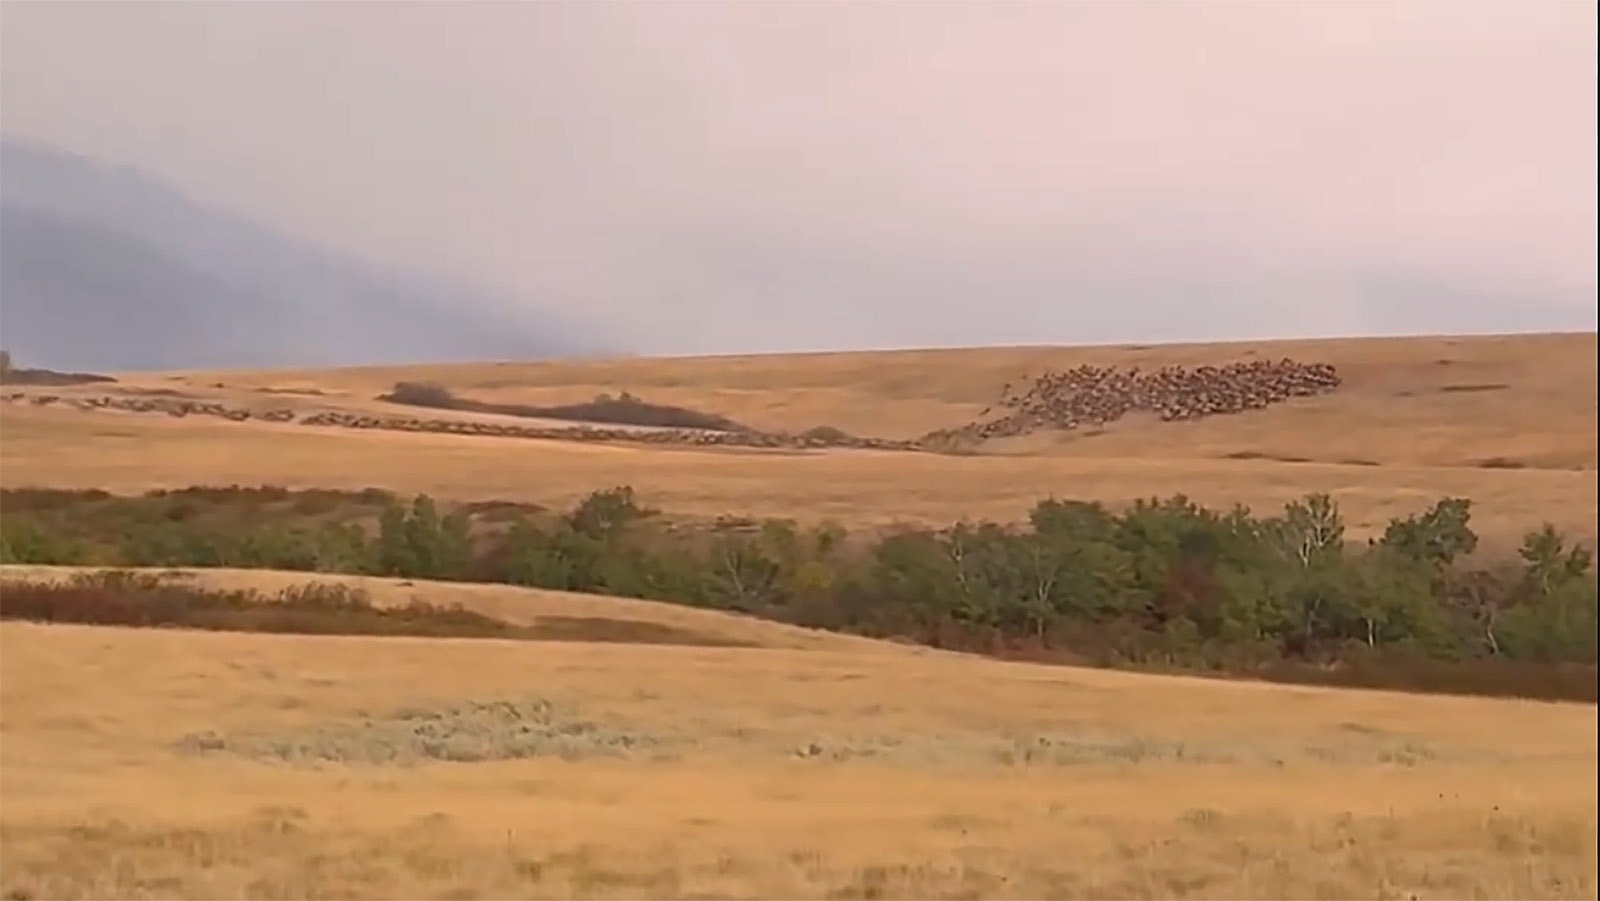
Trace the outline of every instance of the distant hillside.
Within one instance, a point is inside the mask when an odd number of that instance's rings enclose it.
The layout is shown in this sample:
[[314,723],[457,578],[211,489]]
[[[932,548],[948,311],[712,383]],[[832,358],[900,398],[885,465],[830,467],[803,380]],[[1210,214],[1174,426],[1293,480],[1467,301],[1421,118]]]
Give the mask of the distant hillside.
[[505,312],[509,304],[476,288],[369,263],[198,203],[150,175],[29,144],[5,140],[0,146],[0,341],[20,365],[92,370],[299,366],[553,357],[611,349],[575,324],[543,312]]

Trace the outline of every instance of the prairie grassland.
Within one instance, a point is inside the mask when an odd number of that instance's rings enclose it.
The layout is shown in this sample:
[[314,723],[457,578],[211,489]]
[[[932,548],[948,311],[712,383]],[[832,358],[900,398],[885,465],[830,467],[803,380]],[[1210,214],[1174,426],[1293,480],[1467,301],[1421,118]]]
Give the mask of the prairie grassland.
[[1185,493],[1198,502],[1224,509],[1236,502],[1269,511],[1312,491],[1327,491],[1339,502],[1353,536],[1369,536],[1395,517],[1415,513],[1445,494],[1474,499],[1474,527],[1489,543],[1511,544],[1545,519],[1592,541],[1596,523],[1597,470],[1487,469],[1453,467],[1369,466],[1172,457],[954,456],[862,451],[790,453],[599,445],[476,436],[311,428],[296,425],[14,407],[0,416],[0,484],[10,487],[97,488],[119,493],[202,485],[233,484],[359,490],[368,486],[451,499],[530,501],[564,508],[601,487],[633,485],[644,503],[677,515],[791,517],[804,521],[832,519],[852,528],[876,528],[898,522],[944,524],[962,517],[1019,520],[1045,495],[1125,503],[1135,498]]
[[1475,525],[1491,545],[1511,543],[1545,519],[1593,542],[1597,514],[1596,337],[1575,335],[1288,342],[1124,348],[1025,348],[287,371],[126,374],[120,390],[172,390],[249,405],[404,411],[372,399],[401,379],[436,380],[466,397],[545,404],[579,401],[617,390],[724,415],[759,427],[797,430],[825,423],[870,435],[907,436],[968,420],[997,397],[1003,384],[1029,372],[1090,362],[1153,367],[1284,355],[1336,363],[1347,382],[1336,393],[1233,416],[1175,424],[1130,418],[1093,433],[1044,434],[998,442],[971,457],[856,451],[796,452],[597,445],[474,436],[382,432],[8,405],[0,414],[0,484],[104,489],[121,492],[222,483],[338,488],[379,487],[455,499],[508,499],[565,506],[600,487],[631,483],[646,502],[676,514],[784,516],[870,528],[894,522],[944,523],[965,516],[1015,521],[1045,494],[1119,503],[1181,492],[1209,505],[1271,509],[1311,491],[1327,491],[1340,502],[1354,535],[1361,536],[1446,494],[1473,498]]
[[[764,647],[729,648],[246,635],[5,623],[0,629],[0,877],[5,891],[36,897],[869,897],[1590,898],[1596,892],[1596,710],[1591,706],[1325,690],[1036,666],[824,636],[807,643],[793,630],[700,612],[698,627],[743,635]],[[378,599],[420,596],[504,615],[664,616],[654,605],[498,588],[367,582]],[[212,584],[275,586],[304,575],[205,573]]]
[[[1108,426],[1102,434],[1058,436],[1003,449],[1091,457],[1211,458],[1250,452],[1265,458],[1419,466],[1475,466],[1497,457],[1534,468],[1596,467],[1597,338],[1593,332],[1549,335],[1294,341],[1148,346],[998,348],[356,368],[327,370],[180,373],[142,377],[152,386],[190,388],[240,396],[268,389],[317,391],[299,399],[323,405],[396,410],[372,400],[401,380],[433,381],[474,399],[535,404],[582,403],[602,392],[630,391],[647,399],[720,414],[758,428],[796,431],[827,424],[863,435],[908,438],[968,421],[997,400],[1004,385],[1049,368],[1061,369],[1085,363],[1151,368],[1287,356],[1337,365],[1345,384],[1333,394],[1243,415],[1176,424],[1131,419]],[[293,404],[296,395],[276,393],[273,400]]]
[[[0,624],[0,890],[18,897],[868,897],[1595,898],[1596,710],[1591,706],[1315,689],[1034,666],[871,642],[663,605],[503,588],[347,579],[387,602],[458,603],[517,622],[555,616],[654,622],[750,647],[332,638]],[[0,413],[0,484],[131,491],[209,484],[366,488],[567,505],[598,488],[631,483],[645,502],[674,514],[784,516],[863,527],[975,517],[1015,520],[1043,495],[1119,501],[1182,492],[1207,505],[1272,507],[1315,490],[1333,494],[1357,537],[1447,494],[1474,499],[1474,528],[1501,547],[1544,519],[1593,542],[1597,508],[1595,335],[1144,348],[1014,349],[250,373],[170,373],[127,376],[123,386],[289,406],[371,409],[396,380],[437,380],[465,397],[550,404],[621,390],[774,429],[832,425],[865,435],[906,436],[968,420],[1023,372],[1090,362],[1151,366],[1283,355],[1338,364],[1347,382],[1337,394],[1194,423],[1117,422],[1099,433],[1029,437],[965,457],[851,451],[796,453],[691,450],[354,430],[10,405]],[[188,575],[211,585],[275,590],[312,576],[214,571]],[[7,567],[6,577],[50,572]]]

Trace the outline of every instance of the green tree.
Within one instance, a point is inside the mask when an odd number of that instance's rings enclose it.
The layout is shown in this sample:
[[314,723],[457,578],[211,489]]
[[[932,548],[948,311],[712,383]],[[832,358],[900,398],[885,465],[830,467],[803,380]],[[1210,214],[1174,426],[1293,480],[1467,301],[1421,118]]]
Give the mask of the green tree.
[[910,628],[925,629],[947,620],[960,619],[971,590],[963,584],[968,577],[961,566],[965,546],[957,542],[953,548],[944,537],[930,531],[908,530],[886,536],[873,550],[870,565],[869,585],[875,601],[874,610],[887,624],[899,622]]
[[34,522],[14,516],[0,518],[0,563],[44,565],[82,565],[87,562],[82,545],[64,536],[52,533]]
[[1347,561],[1341,571],[1343,576],[1337,610],[1332,613],[1340,638],[1357,640],[1373,650],[1403,642],[1425,646],[1431,652],[1442,654],[1451,651],[1454,645],[1445,610],[1437,601],[1432,587],[1434,574],[1427,565],[1390,548],[1378,547]]
[[1567,547],[1565,536],[1549,525],[1526,536],[1519,553],[1523,563],[1517,586],[1501,616],[1502,646],[1510,656],[1552,661],[1594,662],[1596,658],[1597,628],[1597,593],[1592,554],[1580,546]]
[[1282,638],[1290,624],[1290,618],[1284,604],[1284,582],[1275,579],[1272,571],[1259,567],[1225,566],[1218,572],[1218,582],[1222,595],[1218,636],[1224,643],[1260,647],[1270,644],[1275,650],[1281,648]]
[[374,568],[373,551],[369,539],[362,527],[355,523],[342,524],[329,522],[320,529],[315,539],[314,564],[315,571],[325,573],[368,573]]
[[1471,501],[1465,498],[1445,498],[1423,513],[1392,521],[1378,543],[1415,560],[1426,562],[1440,572],[1459,558],[1472,553],[1477,547],[1478,537],[1470,527]]
[[564,522],[554,534],[548,533],[524,519],[517,519],[511,526],[504,540],[503,557],[500,572],[504,579],[513,584],[559,590],[571,590],[579,580],[573,560],[563,550],[562,535],[569,545],[577,537]]
[[450,579],[460,578],[467,572],[472,552],[470,522],[465,514],[457,512],[441,517],[434,501],[428,495],[418,495],[408,511],[396,504],[387,506],[380,518],[376,566],[380,574],[417,578]]
[[791,520],[770,519],[762,522],[755,536],[723,536],[714,542],[709,568],[715,593],[724,600],[735,599],[742,609],[765,609],[769,612],[791,609],[795,604],[812,604],[820,594],[833,590],[838,578],[838,558],[846,532],[836,525],[827,524],[805,531]]
[[1286,562],[1306,568],[1337,558],[1343,549],[1345,528],[1342,516],[1336,504],[1327,493],[1313,493],[1300,500],[1286,504],[1282,515],[1266,524],[1263,536]]
[[619,537],[627,526],[641,518],[645,513],[637,503],[633,489],[627,485],[591,493],[580,502],[568,516],[568,522],[574,531],[600,541],[610,541]]
[[709,562],[712,589],[719,606],[750,613],[755,613],[772,606],[780,599],[782,567],[759,537],[733,534],[722,534],[713,539]]
[[1524,591],[1541,595],[1549,595],[1571,581],[1582,578],[1591,569],[1593,558],[1590,552],[1580,546],[1567,547],[1565,536],[1547,522],[1539,531],[1527,533],[1519,550],[1519,556],[1524,562]]

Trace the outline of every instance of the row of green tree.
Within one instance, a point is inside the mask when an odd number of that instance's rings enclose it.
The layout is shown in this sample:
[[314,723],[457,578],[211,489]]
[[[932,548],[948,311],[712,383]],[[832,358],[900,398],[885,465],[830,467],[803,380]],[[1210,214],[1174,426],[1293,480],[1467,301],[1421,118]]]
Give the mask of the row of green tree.
[[22,563],[122,566],[226,566],[491,582],[659,600],[738,611],[805,625],[978,649],[1050,648],[1104,661],[1128,660],[1238,669],[1286,659],[1325,662],[1378,653],[1447,660],[1494,658],[1589,664],[1596,662],[1597,584],[1591,555],[1549,525],[1528,534],[1514,559],[1479,560],[1468,499],[1448,498],[1417,514],[1393,521],[1376,540],[1350,542],[1336,504],[1326,495],[1311,495],[1270,516],[1208,510],[1182,497],[1136,503],[1121,512],[1093,503],[1051,499],[1039,502],[1023,527],[980,522],[854,538],[839,528],[772,521],[718,529],[677,527],[641,508],[629,487],[593,493],[566,513],[496,519],[462,510],[444,512],[427,496],[385,502],[374,522],[263,516],[237,517],[230,523],[172,514],[171,498],[131,499],[167,510],[108,536],[94,531],[84,507],[8,510],[0,520],[0,561]]

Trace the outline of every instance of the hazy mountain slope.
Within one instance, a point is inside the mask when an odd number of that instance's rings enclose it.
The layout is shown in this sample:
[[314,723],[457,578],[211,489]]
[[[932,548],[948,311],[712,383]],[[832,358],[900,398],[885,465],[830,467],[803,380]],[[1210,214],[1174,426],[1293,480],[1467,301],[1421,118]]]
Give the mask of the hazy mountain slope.
[[478,289],[413,272],[396,271],[305,242],[221,210],[204,207],[148,175],[9,140],[0,146],[0,340],[21,364],[83,369],[291,366],[554,356],[609,349],[578,325],[546,312],[505,312],[509,304]]

